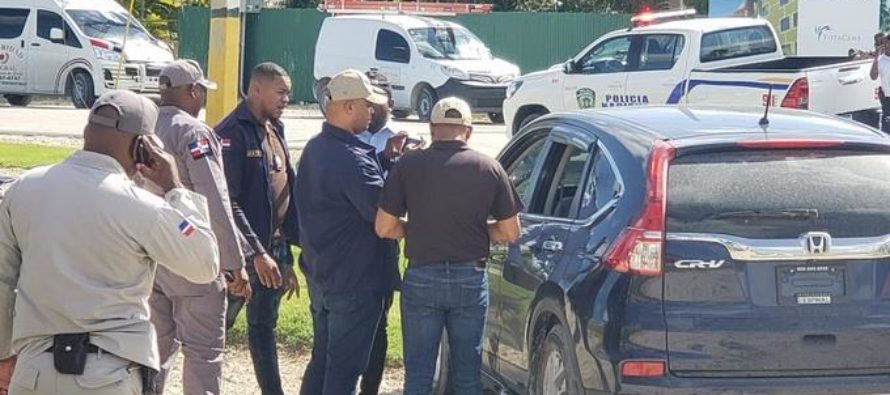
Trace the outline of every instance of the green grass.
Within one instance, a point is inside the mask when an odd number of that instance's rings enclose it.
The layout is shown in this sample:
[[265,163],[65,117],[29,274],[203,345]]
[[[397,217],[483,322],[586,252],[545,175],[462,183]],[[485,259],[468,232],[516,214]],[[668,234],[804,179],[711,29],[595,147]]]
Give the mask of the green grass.
[[70,148],[45,146],[25,144],[16,144],[0,143],[0,168],[28,169],[39,166],[53,164],[59,162],[69,156],[76,149]]
[[[300,298],[294,296],[291,300],[283,299],[281,304],[277,329],[279,343],[289,348],[300,351],[311,351],[313,331],[309,303],[308,288],[304,277],[297,269],[300,286]],[[400,314],[399,293],[395,293],[393,304],[388,315],[388,336],[387,365],[391,367],[401,367],[403,351]],[[229,335],[229,343],[241,343],[246,344],[246,323],[245,312],[243,309]],[[406,263],[403,257],[399,266],[404,270]],[[299,250],[294,247],[294,256],[298,256]]]

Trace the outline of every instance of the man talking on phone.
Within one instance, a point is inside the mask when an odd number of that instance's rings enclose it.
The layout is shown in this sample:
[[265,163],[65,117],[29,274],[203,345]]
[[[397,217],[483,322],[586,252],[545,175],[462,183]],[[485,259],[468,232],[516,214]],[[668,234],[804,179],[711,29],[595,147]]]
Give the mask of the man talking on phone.
[[212,228],[219,243],[222,276],[210,284],[194,284],[162,267],[158,269],[153,293],[150,300],[152,321],[157,331],[162,368],[157,381],[162,393],[166,377],[173,364],[177,351],[181,348],[184,356],[183,379],[183,392],[187,394],[220,394],[225,336],[226,292],[249,299],[251,292],[240,242],[242,236],[234,224],[226,183],[221,145],[211,128],[197,118],[209,90],[216,89],[216,84],[206,79],[200,66],[194,60],[177,60],[167,65],[160,73],[161,102],[156,132],[168,152],[175,157],[180,177],[185,187],[199,193],[207,198]]
[[[153,375],[161,366],[148,304],[158,263],[192,283],[210,283],[219,277],[219,254],[205,198],[182,187],[174,160],[152,140],[159,109],[149,100],[128,91],[110,91],[97,99],[84,132],[84,147],[59,164],[30,171],[12,185],[0,206],[0,373],[15,365],[8,392],[18,395],[140,394],[152,392]],[[160,188],[160,197],[141,188],[131,180],[137,173]]]

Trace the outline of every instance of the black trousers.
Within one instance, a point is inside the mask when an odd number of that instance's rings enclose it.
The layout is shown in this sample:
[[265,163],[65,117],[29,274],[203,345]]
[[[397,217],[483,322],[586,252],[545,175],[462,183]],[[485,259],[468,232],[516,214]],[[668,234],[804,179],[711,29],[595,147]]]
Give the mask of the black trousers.
[[886,133],[890,133],[890,97],[884,96],[883,94],[880,98],[882,110],[881,121],[881,130]]

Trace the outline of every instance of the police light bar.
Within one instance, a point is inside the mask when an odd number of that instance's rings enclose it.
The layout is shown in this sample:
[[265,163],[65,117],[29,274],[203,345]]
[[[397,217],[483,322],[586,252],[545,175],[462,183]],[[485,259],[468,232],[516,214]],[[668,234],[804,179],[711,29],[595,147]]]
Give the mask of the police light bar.
[[420,2],[382,1],[347,0],[325,0],[319,7],[321,11],[333,14],[401,14],[434,16],[439,15],[478,14],[492,13],[493,4],[446,3]]
[[645,11],[631,18],[631,23],[633,27],[640,27],[662,22],[692,17],[698,14],[694,8],[689,9],[652,13],[654,12]]

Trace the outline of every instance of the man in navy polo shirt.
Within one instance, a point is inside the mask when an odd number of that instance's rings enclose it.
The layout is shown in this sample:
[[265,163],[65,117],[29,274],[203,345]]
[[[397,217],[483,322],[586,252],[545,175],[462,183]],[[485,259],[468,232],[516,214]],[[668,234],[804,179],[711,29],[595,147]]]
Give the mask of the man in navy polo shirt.
[[377,204],[384,184],[384,167],[389,167],[389,159],[399,155],[406,138],[402,134],[391,138],[382,158],[376,152],[374,147],[360,140],[357,135],[367,130],[373,113],[373,104],[385,104],[388,98],[376,90],[364,74],[355,70],[346,70],[333,78],[328,85],[330,99],[322,132],[306,144],[299,164],[295,192],[302,250],[300,265],[308,280],[314,327],[313,352],[302,383],[301,395],[354,393],[358,377],[365,372],[379,322],[382,318],[386,296],[398,286],[397,245],[394,241],[381,239],[375,234],[374,225]]

